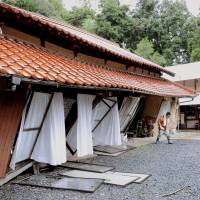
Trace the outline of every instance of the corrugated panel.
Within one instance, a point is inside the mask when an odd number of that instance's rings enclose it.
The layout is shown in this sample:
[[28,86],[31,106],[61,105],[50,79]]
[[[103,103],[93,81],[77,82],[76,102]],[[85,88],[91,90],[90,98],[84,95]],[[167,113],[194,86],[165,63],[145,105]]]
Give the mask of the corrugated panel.
[[124,132],[126,129],[130,121],[131,121],[135,114],[137,110],[139,104],[140,98],[138,97],[125,97],[123,102],[119,113],[120,119],[120,128],[121,132]]
[[23,110],[25,102],[26,94],[26,86],[22,86],[18,88],[16,92],[1,92],[0,95],[0,177],[4,177],[6,174],[10,158],[10,154],[16,135],[19,124]]

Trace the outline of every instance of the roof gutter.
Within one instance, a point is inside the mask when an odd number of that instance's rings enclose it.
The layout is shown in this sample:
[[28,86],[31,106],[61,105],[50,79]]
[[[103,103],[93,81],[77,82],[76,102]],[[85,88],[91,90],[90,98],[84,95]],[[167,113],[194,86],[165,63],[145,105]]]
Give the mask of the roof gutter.
[[[3,77],[10,79],[11,83],[13,87],[8,91],[15,91],[16,87],[16,86],[21,84],[21,82],[27,83],[35,85],[47,86],[63,89],[72,89],[89,90],[95,92],[120,92],[129,93],[129,95],[136,94],[154,95],[158,96],[162,96],[164,95],[159,94],[157,94],[145,91],[140,91],[136,89],[115,88],[103,87],[92,86],[80,85],[72,85],[59,83],[51,81],[40,80],[36,80],[29,78],[22,77],[20,76],[4,74],[0,73],[0,76]],[[191,96],[184,96],[187,97],[191,98]],[[169,95],[165,95],[164,96],[168,96]],[[194,98],[193,96],[192,98]]]
[[188,100],[181,102],[178,103],[185,103],[192,102],[194,99],[194,97],[189,97],[187,97],[192,99],[190,100]]
[[74,89],[89,90],[98,91],[115,92],[121,92],[134,93],[134,90],[130,89],[113,88],[104,87],[88,86],[74,85],[62,84],[54,82],[49,81],[45,81],[41,80],[40,81],[27,78],[21,78],[21,81],[25,83],[28,83],[36,85],[50,86],[58,88],[67,89]]

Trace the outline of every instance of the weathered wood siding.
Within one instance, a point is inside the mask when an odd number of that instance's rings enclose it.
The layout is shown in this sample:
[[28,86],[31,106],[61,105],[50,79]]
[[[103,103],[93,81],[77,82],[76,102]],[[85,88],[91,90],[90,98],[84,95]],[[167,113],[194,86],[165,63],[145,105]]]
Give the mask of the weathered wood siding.
[[8,166],[10,159],[10,153],[16,136],[21,117],[25,103],[26,95],[26,86],[21,86],[17,88],[16,92],[0,92],[0,177],[4,177],[6,174]]

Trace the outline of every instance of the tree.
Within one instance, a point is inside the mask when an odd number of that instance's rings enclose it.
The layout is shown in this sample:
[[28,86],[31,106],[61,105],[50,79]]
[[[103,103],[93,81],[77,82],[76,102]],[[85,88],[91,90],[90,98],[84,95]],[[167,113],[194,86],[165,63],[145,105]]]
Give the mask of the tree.
[[191,62],[200,61],[200,48],[197,48],[193,49],[193,50],[191,54],[191,59],[190,57]]
[[80,27],[85,27],[85,28],[89,27],[89,30],[93,25],[92,31],[93,30],[95,22],[95,11],[86,5],[82,6],[84,7],[73,7],[71,11],[67,11],[65,12],[65,16],[63,16],[64,20],[68,23],[75,26]]
[[196,61],[200,61],[200,26],[193,34],[193,35],[188,41],[188,45],[191,53],[190,60],[192,62]]
[[121,6],[119,0],[101,0],[99,10],[100,8],[100,12],[97,16],[97,28],[96,33],[101,36],[108,39],[120,44],[120,45],[125,44],[126,47],[129,48],[129,35],[131,34],[132,20],[131,16],[129,15],[130,9],[126,6]]
[[2,0],[6,3],[11,4],[17,7],[24,8],[22,9],[28,10],[34,12],[36,12],[49,17],[53,16],[57,18],[61,18],[63,11],[64,13],[64,8],[61,0]]
[[[195,25],[193,25],[189,19],[192,17],[188,10],[184,1],[174,0],[175,1],[169,0],[158,1],[156,0],[140,0],[137,5],[136,11],[134,13],[133,18],[139,18],[141,22],[140,27],[144,28],[142,32],[142,37],[147,37],[153,44],[154,49],[158,52],[165,57],[168,66],[169,65],[180,63],[185,63],[189,61],[189,54],[188,50],[187,39],[189,36]],[[138,29],[135,26],[134,29]]]
[[97,24],[95,19],[87,18],[82,22],[82,28],[87,31],[92,33],[96,33],[97,25]]
[[38,10],[38,6],[36,2],[35,1],[27,0],[3,0],[3,2],[13,5],[17,7],[23,8],[23,9],[35,12],[39,11]]
[[146,38],[143,39],[138,43],[137,48],[135,51],[136,54],[152,61],[163,66],[166,64],[166,61],[164,57],[160,54],[158,53],[160,52],[155,51],[153,47],[153,43],[151,42]]

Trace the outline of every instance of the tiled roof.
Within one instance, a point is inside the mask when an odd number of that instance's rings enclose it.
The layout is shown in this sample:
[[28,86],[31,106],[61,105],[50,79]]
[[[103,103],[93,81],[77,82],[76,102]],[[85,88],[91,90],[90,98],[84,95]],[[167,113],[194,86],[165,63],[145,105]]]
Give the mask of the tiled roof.
[[42,48],[38,48],[32,45],[16,39],[12,39],[6,36],[0,35],[0,73],[4,74],[15,75],[21,77],[25,77],[31,79],[56,82],[61,84],[85,86],[103,87],[112,88],[128,89],[143,93],[152,94],[163,96],[194,96],[194,92],[187,88],[187,89],[183,87],[163,79],[158,79],[146,76],[137,75],[129,72],[112,70],[107,68],[88,64],[82,63],[78,61],[65,58],[61,56],[55,55]]
[[55,30],[59,35],[63,35],[67,38],[70,38],[71,40],[75,40],[79,41],[82,45],[85,45],[93,48],[105,53],[109,53],[117,57],[122,58],[135,64],[138,64],[144,66],[142,67],[152,68],[170,75],[174,75],[174,73],[164,68],[159,65],[130,52],[129,51],[119,47],[119,46],[112,42],[93,34],[87,32],[72,26],[64,24],[55,20],[47,18],[47,17],[18,8],[4,3],[0,3],[0,14],[2,19],[1,19],[3,22],[4,17],[14,15],[16,21],[20,24],[19,19],[22,19],[28,23],[26,24],[31,24],[35,21],[39,27],[45,27],[49,30]]

